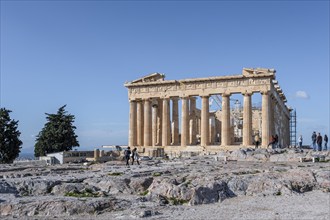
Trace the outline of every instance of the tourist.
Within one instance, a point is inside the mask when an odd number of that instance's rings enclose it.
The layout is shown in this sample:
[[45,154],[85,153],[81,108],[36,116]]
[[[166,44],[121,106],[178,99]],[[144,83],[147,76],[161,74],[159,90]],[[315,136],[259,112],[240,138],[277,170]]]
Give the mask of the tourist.
[[257,149],[260,143],[260,141],[259,134],[256,134],[254,138],[255,144],[255,148]]
[[317,136],[315,130],[312,135],[312,147],[315,152],[316,150],[316,138]]
[[134,148],[132,151],[132,166],[134,163],[135,160],[139,166],[140,165],[139,160],[139,155],[137,151],[137,148]]
[[278,148],[279,146],[278,142],[279,138],[277,134],[275,134],[274,139],[275,143],[273,144],[275,144],[275,148]]
[[274,149],[275,143],[276,140],[274,135],[272,135],[270,141],[269,145],[268,143],[268,148],[271,144],[272,148],[273,149]]
[[316,138],[316,142],[318,147],[318,151],[322,151],[322,137],[320,133],[319,132]]
[[301,134],[298,139],[299,148],[302,148],[303,138]]
[[127,150],[125,150],[124,154],[126,162],[126,166],[130,167],[129,166],[129,162],[131,154],[131,152],[130,147],[127,147]]
[[330,150],[330,148],[328,149],[327,145],[328,141],[328,137],[325,133],[324,138],[324,150]]

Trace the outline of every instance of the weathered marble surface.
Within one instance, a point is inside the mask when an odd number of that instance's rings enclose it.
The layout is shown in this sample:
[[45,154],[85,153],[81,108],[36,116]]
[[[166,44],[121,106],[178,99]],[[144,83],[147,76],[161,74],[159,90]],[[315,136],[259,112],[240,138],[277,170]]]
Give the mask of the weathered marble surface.
[[[129,168],[125,167],[124,161],[115,161],[99,164],[86,165],[80,164],[72,164],[53,166],[46,166],[0,165],[0,218],[11,218],[32,216],[37,217],[92,217],[104,215],[134,208],[133,216],[142,218],[148,216],[161,217],[161,211],[164,207],[175,206],[194,206],[204,204],[213,204],[240,197],[263,197],[292,196],[313,191],[320,191],[329,195],[330,189],[330,162],[315,163],[309,162],[299,163],[297,158],[301,157],[310,158],[314,153],[310,151],[282,150],[273,151],[261,149],[257,150],[239,150],[232,152],[220,152],[217,156],[226,156],[230,161],[216,161],[214,155],[182,158],[176,158],[171,160],[155,159],[147,161],[142,161],[140,166],[134,165]],[[326,159],[330,160],[328,152],[322,152]],[[83,194],[87,196],[79,198],[71,196]]]

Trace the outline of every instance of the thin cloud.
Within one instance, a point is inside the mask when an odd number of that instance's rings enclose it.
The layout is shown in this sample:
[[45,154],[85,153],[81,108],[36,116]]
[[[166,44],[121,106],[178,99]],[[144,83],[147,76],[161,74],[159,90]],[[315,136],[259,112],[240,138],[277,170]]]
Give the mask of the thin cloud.
[[310,98],[308,94],[304,91],[297,91],[295,94],[295,98],[309,99]]

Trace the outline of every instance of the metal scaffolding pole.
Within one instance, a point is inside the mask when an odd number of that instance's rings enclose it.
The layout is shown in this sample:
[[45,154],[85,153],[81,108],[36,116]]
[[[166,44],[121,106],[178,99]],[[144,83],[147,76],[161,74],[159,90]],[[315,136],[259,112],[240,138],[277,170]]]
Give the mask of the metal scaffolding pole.
[[290,111],[290,146],[297,146],[297,134],[296,130],[297,126],[296,115],[296,110],[294,109]]

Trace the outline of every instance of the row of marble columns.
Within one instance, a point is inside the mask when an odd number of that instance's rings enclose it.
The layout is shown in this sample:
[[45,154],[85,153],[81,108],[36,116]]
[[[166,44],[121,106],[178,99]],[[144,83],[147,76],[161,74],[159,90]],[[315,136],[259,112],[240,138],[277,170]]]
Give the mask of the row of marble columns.
[[[172,97],[170,98],[149,98],[142,100],[130,100],[130,117],[129,140],[129,146],[160,146],[179,145],[181,142],[181,146],[194,145],[196,144],[197,125],[195,120],[191,120],[196,110],[196,97],[180,97],[181,101],[181,141],[179,141],[179,120],[178,97]],[[243,145],[246,146],[253,144],[252,125],[252,110],[251,97],[252,93],[244,93],[243,106]],[[221,145],[224,146],[230,145],[230,94],[222,94],[221,135]],[[270,96],[269,92],[262,92],[262,145],[267,146],[271,134],[271,118]],[[210,142],[209,134],[210,130],[209,121],[209,96],[201,96],[201,134],[201,146],[207,146]],[[170,119],[170,101],[172,101],[172,122]]]

